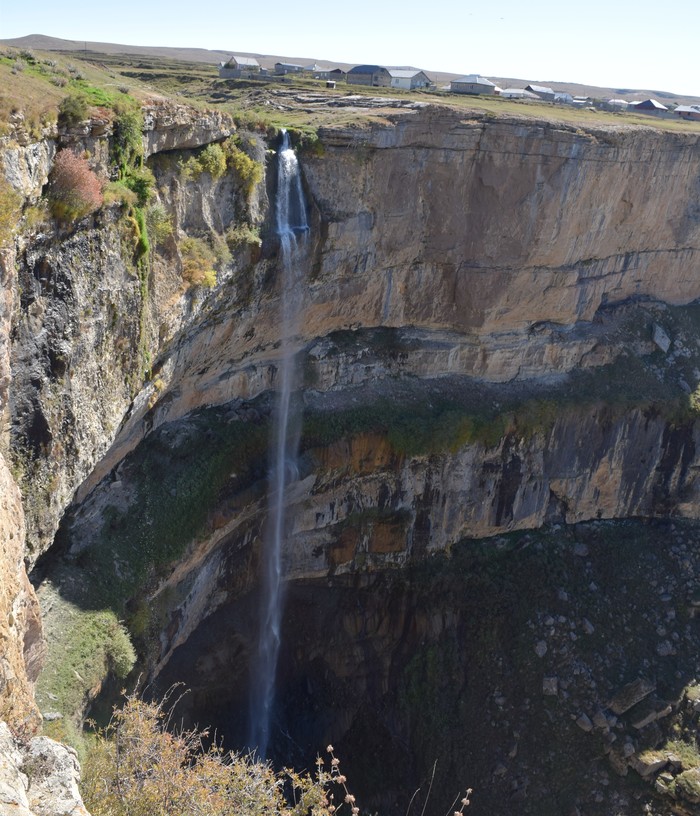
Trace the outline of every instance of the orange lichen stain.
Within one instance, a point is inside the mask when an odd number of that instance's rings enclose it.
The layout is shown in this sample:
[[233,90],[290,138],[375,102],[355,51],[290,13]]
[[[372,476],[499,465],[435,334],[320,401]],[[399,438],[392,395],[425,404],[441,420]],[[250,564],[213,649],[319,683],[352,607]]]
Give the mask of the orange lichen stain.
[[403,551],[406,547],[406,525],[402,523],[377,521],[372,524],[372,528],[368,544],[368,552],[375,554],[394,553]]
[[341,531],[338,537],[334,543],[329,546],[328,557],[329,566],[334,567],[352,561],[355,556],[356,550],[361,538],[361,531],[357,528],[347,527]]
[[386,437],[378,434],[367,433],[340,440],[316,451],[320,463],[322,468],[331,470],[340,469],[346,469],[357,475],[367,475],[379,469],[386,469],[398,462],[398,457],[392,449]]

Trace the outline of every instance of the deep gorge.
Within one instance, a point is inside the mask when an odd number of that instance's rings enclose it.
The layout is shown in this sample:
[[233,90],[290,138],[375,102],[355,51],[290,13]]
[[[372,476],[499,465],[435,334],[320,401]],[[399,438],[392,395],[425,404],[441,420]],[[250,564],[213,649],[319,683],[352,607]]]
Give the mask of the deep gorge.
[[[307,278],[294,345],[303,385],[293,397],[302,413],[298,477],[285,499],[289,534],[282,552],[287,595],[270,757],[305,768],[330,740],[341,752],[366,810],[403,814],[415,788],[426,785],[436,760],[435,791],[426,812],[444,812],[461,786],[476,789],[470,814],[645,813],[692,813],[693,799],[673,793],[676,777],[693,770],[663,757],[670,740],[690,740],[698,721],[689,691],[699,677],[697,620],[699,475],[696,389],[700,380],[700,156],[697,136],[644,129],[578,128],[414,104],[378,123],[320,129],[313,149],[298,145],[310,226]],[[22,487],[27,547],[13,555],[17,575],[24,558],[41,605],[49,650],[36,688],[39,710],[58,713],[56,735],[69,740],[88,710],[102,717],[123,683],[114,677],[127,631],[138,661],[132,675],[156,696],[178,681],[190,688],[178,711],[187,722],[214,725],[232,748],[245,744],[249,676],[257,614],[262,532],[267,511],[267,456],[281,355],[279,249],[271,203],[275,195],[273,134],[237,130],[225,116],[162,106],[144,115],[144,157],[155,178],[154,195],[172,220],[173,234],[151,250],[146,274],[125,253],[125,217],[118,205],[106,206],[65,231],[50,227],[22,235],[0,254],[4,300],[0,321],[2,404],[7,415],[13,472]],[[57,143],[79,145],[105,163],[110,136],[85,125],[33,144],[4,144],[5,171],[30,202],[39,198]],[[235,133],[248,157],[266,167],[263,179],[248,191],[232,168],[220,177],[183,175],[182,162]],[[221,237],[240,228],[211,290],[184,283],[181,236]],[[643,677],[651,689],[627,709],[615,702],[620,690]],[[37,626],[26,624],[25,659],[36,677]],[[20,579],[16,596],[33,609],[33,594]],[[102,632],[87,661],[83,643]]]

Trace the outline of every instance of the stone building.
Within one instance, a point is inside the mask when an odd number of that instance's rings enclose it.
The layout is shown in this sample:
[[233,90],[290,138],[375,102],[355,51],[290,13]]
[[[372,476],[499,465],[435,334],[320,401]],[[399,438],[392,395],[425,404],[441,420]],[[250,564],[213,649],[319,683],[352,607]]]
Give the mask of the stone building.
[[346,77],[349,84],[366,85],[376,87],[391,87],[391,75],[388,69],[382,66],[376,65],[358,65],[349,70]]
[[495,84],[486,78],[475,74],[471,74],[451,81],[449,90],[453,93],[470,94],[474,95],[481,94],[494,94],[496,88]]

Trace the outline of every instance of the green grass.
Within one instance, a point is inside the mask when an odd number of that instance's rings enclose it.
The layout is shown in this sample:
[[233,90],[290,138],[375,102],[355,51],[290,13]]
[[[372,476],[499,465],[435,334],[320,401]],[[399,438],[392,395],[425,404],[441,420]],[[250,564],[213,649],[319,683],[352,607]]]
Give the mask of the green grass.
[[[75,713],[82,711],[89,698],[99,690],[107,672],[111,670],[119,678],[123,679],[129,674],[136,660],[136,655],[127,632],[112,611],[83,609],[63,597],[56,595],[52,600],[51,621],[47,629],[47,654],[45,666],[38,679],[36,692],[37,700],[43,711],[59,711],[64,719],[47,722],[47,730],[50,735],[61,736],[61,732],[75,724]],[[75,738],[70,732],[66,736]]]

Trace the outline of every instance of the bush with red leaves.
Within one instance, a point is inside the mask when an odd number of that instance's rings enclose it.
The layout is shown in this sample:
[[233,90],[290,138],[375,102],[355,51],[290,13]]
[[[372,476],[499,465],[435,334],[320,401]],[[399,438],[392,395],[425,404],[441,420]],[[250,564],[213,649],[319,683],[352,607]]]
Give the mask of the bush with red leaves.
[[49,177],[48,196],[52,213],[56,219],[64,223],[70,223],[84,217],[99,208],[103,202],[101,181],[90,168],[87,160],[74,154],[71,150],[64,149],[57,154]]

